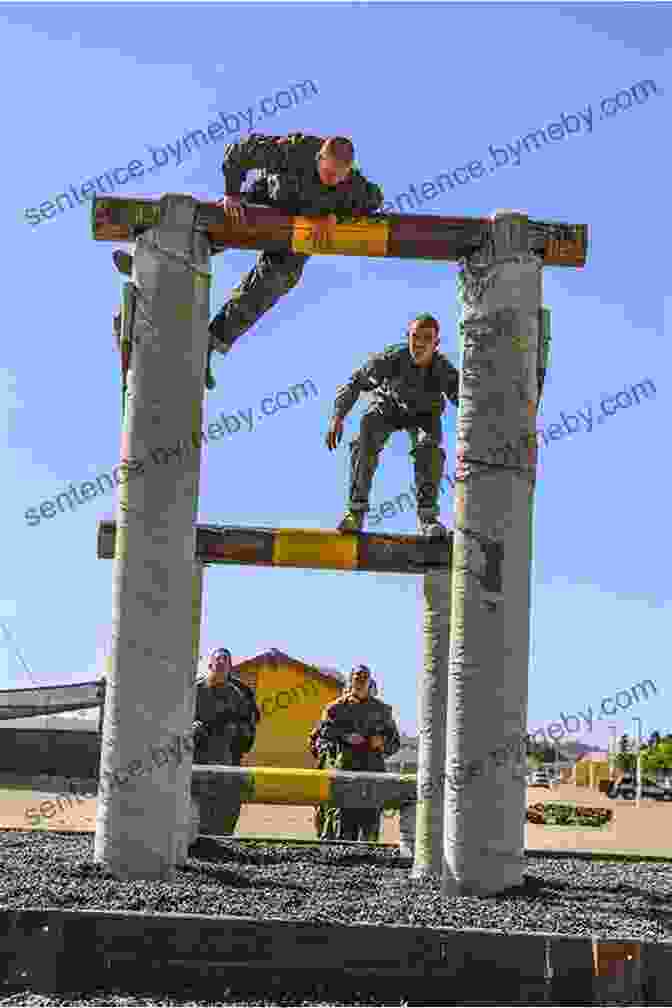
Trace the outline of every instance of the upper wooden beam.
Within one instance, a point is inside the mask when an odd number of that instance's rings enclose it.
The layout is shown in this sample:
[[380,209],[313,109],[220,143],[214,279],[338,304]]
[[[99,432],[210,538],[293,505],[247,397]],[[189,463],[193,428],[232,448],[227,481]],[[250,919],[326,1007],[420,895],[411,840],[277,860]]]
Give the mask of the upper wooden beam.
[[[195,227],[207,232],[214,253],[226,248],[300,252],[320,254],[448,261],[455,262],[471,254],[483,245],[491,230],[491,218],[450,217],[391,214],[355,218],[336,225],[333,239],[327,248],[313,248],[311,237],[313,219],[290,215],[270,207],[248,206],[245,225],[233,222],[215,202],[199,202]],[[144,230],[160,225],[160,198],[97,196],[92,200],[92,228],[94,241],[134,241]],[[586,261],[588,241],[587,225],[528,220],[529,249],[542,255],[544,265],[583,267]]]
[[[421,574],[429,570],[450,569],[452,560],[452,532],[446,540],[433,540],[413,535],[383,535],[368,533],[344,533],[326,530],[248,528],[233,526],[198,525],[196,539],[196,559],[205,564],[228,564],[394,573]],[[116,522],[99,522],[97,558],[113,559],[115,555]]]

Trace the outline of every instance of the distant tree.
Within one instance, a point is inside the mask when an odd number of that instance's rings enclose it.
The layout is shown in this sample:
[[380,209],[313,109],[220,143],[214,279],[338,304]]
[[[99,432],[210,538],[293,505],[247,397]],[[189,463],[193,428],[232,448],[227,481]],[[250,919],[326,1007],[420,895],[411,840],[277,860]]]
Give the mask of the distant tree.
[[656,746],[650,746],[644,751],[642,761],[643,768],[647,772],[653,772],[672,769],[672,739],[660,741]]

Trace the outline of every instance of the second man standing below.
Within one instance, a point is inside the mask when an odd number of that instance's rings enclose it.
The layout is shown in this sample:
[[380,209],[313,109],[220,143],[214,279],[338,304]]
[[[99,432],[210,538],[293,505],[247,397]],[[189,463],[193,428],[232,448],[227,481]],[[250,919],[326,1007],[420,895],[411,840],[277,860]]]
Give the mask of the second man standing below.
[[381,353],[373,355],[365,365],[354,373],[348,382],[337,390],[332,419],[326,437],[327,449],[334,450],[342,438],[344,420],[363,391],[372,393],[372,402],[361,418],[359,435],[351,443],[350,481],[348,510],[338,527],[341,532],[354,532],[362,530],[369,503],[371,487],[381,451],[392,433],[399,430],[408,430],[411,444],[410,453],[414,463],[419,527],[424,536],[445,537],[446,529],[439,521],[439,491],[446,456],[442,446],[441,416],[445,409],[445,398],[458,405],[459,372],[439,350],[439,322],[427,313],[414,318],[408,330],[408,343],[389,346]]
[[[193,762],[197,764],[214,764],[239,767],[243,756],[253,748],[260,715],[253,690],[233,674],[231,651],[225,648],[217,648],[210,654],[206,676],[197,676],[195,683],[195,713],[193,726],[195,747]],[[230,834],[234,832],[240,815],[241,802],[239,797],[225,808],[214,793],[214,797],[204,795],[201,799],[201,833]]]

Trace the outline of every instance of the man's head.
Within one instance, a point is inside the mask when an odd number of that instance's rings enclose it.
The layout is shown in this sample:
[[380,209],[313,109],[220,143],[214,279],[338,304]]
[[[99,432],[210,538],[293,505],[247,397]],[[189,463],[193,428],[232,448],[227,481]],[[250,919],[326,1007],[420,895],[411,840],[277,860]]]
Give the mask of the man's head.
[[431,363],[440,341],[440,329],[438,320],[429,314],[425,313],[416,317],[409,326],[408,331],[409,350],[414,363],[420,367],[428,367]]
[[232,670],[232,659],[230,651],[225,648],[219,648],[212,651],[209,658],[207,679],[209,687],[214,687],[223,685],[227,682]]
[[368,697],[370,686],[370,670],[366,665],[360,664],[354,666],[350,674],[350,690],[359,698],[364,699]]
[[342,137],[333,137],[326,139],[319,152],[317,162],[319,177],[323,185],[334,187],[345,181],[349,176],[353,166],[354,158],[354,148],[352,143],[349,139]]

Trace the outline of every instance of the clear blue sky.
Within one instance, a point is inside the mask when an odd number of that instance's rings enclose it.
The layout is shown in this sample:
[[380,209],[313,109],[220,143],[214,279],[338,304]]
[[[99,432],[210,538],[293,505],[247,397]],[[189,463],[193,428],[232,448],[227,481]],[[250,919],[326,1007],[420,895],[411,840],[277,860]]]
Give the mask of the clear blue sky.
[[[625,714],[618,723],[629,731],[631,714],[641,714],[646,728],[672,729],[672,706],[667,685],[672,607],[670,581],[669,391],[672,327],[669,257],[669,76],[672,11],[654,6],[589,7],[382,5],[152,6],[8,6],[0,7],[3,110],[4,346],[1,374],[5,424],[2,507],[3,551],[0,619],[10,626],[40,684],[80,682],[99,674],[110,639],[112,563],[96,559],[96,524],[115,513],[109,493],[30,528],[24,511],[110,468],[119,460],[120,370],[110,331],[121,282],[110,261],[114,245],[91,241],[88,203],[32,225],[24,211],[133,161],[223,116],[254,107],[256,131],[352,135],[361,170],[384,187],[387,199],[478,159],[491,166],[489,151],[582,111],[593,123],[511,163],[444,194],[421,208],[432,214],[484,216],[504,207],[523,209],[535,218],[589,223],[592,243],[586,269],[545,269],[544,302],[552,311],[553,353],[539,425],[545,428],[622,390],[649,378],[658,395],[542,448],[537,494],[529,728],[591,706],[649,676],[658,684],[658,697]],[[200,521],[333,528],[345,505],[347,442],[332,456],[322,442],[336,387],[372,352],[400,339],[409,317],[430,310],[443,322],[443,350],[457,362],[455,265],[317,256],[307,265],[301,285],[244,337],[230,357],[216,359],[217,390],[206,398],[207,419],[260,406],[261,399],[310,378],[319,394],[214,444],[205,452]],[[307,661],[348,669],[353,662],[367,661],[406,730],[416,730],[416,676],[421,658],[421,582],[410,577],[220,567],[207,573],[202,650],[226,644],[239,656],[277,647]],[[190,192],[215,198],[222,193],[221,140],[117,190],[121,193]],[[371,503],[393,499],[412,482],[406,435],[398,433],[387,446]],[[253,253],[233,252],[214,258],[213,311],[253,262]],[[600,102],[646,79],[657,85],[648,100],[600,118]],[[259,101],[311,79],[318,91],[261,121]],[[0,647],[0,687],[29,685],[15,659]],[[413,532],[415,515],[407,511],[375,527]],[[449,408],[444,429],[450,474],[454,468],[454,411]],[[443,519],[452,525],[452,495],[444,494]],[[349,418],[346,437],[356,430],[357,411]]]

